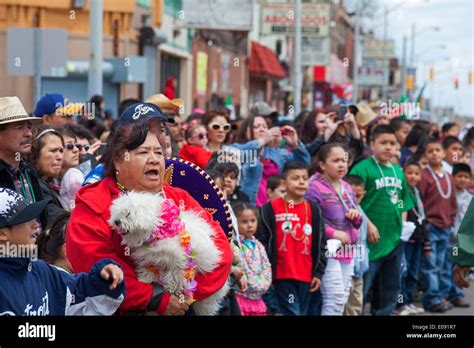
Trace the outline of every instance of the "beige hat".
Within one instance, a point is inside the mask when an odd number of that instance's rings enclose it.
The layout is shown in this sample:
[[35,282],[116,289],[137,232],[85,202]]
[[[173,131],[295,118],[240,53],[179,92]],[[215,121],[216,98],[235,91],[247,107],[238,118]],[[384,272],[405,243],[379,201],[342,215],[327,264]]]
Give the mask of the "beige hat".
[[167,98],[164,94],[157,94],[147,98],[144,102],[149,103],[156,105],[164,112],[174,111],[176,109],[180,107],[180,106],[184,104],[183,100],[178,98],[170,100],[171,99]]
[[42,122],[42,119],[38,117],[33,117],[29,116],[21,102],[18,97],[6,97],[0,98],[0,124],[6,124],[16,122],[27,121],[31,121]]
[[377,116],[377,115],[368,104],[364,102],[359,102],[356,106],[358,110],[357,114],[355,115],[356,123],[361,126],[365,126],[367,125],[374,120]]

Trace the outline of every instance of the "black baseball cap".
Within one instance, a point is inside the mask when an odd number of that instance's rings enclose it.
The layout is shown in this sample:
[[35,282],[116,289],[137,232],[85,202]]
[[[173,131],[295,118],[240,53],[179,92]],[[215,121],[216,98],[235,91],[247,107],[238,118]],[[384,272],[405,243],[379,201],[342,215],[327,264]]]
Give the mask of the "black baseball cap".
[[0,228],[12,226],[27,222],[36,218],[43,212],[47,205],[48,201],[44,200],[29,204],[24,198],[24,197],[15,191],[5,188],[0,188]]
[[126,124],[139,121],[139,120],[148,119],[148,120],[156,118],[164,122],[170,122],[170,119],[162,111],[159,107],[153,104],[149,103],[134,103],[126,108],[122,113],[119,118],[119,122],[122,124]]

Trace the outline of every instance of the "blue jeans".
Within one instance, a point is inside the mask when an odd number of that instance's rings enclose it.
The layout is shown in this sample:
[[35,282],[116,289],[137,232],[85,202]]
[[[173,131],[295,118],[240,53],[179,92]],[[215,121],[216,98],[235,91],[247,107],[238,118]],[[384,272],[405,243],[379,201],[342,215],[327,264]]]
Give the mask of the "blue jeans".
[[461,288],[460,288],[454,283],[452,278],[454,265],[449,257],[452,249],[452,243],[449,243],[446,252],[445,261],[441,272],[440,291],[440,297],[449,301],[464,297],[464,295]]
[[370,288],[372,287],[372,291],[371,314],[379,316],[386,316],[391,315],[396,306],[401,287],[401,269],[403,254],[403,245],[401,242],[389,255],[385,256],[378,260],[369,262],[369,269],[364,275],[364,301],[367,301],[367,296]]
[[443,268],[445,267],[445,262],[449,247],[450,228],[440,229],[432,224],[429,224],[428,229],[429,239],[431,243],[431,251],[429,257],[422,257],[421,268],[423,276],[425,288],[425,291],[423,299],[423,308],[428,309],[432,306],[440,303],[442,298],[441,292],[443,288],[445,289],[449,288],[449,281],[442,277]]
[[405,265],[402,275],[401,286],[402,304],[407,305],[412,303],[414,299],[414,295],[416,291],[417,287],[418,272],[420,268],[421,259],[423,252],[423,247],[420,243],[416,242],[406,242],[404,247],[405,259],[404,263]]
[[283,315],[294,316],[307,316],[312,293],[309,292],[310,284],[309,283],[288,279],[277,280],[273,283],[277,297],[280,311]]
[[307,315],[310,316],[321,316],[323,300],[321,290],[319,289],[315,292],[310,294],[311,298]]
[[277,297],[276,296],[275,290],[273,285],[271,285],[268,290],[262,297],[263,301],[264,301],[267,307],[267,314],[270,315],[276,315],[280,314]]

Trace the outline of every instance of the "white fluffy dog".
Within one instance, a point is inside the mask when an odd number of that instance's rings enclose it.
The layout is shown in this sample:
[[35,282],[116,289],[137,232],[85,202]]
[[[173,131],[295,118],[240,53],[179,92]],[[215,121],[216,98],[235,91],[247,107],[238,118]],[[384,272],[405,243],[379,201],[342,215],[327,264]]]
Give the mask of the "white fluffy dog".
[[[117,229],[122,236],[122,244],[129,247],[131,256],[137,266],[136,272],[140,281],[151,283],[158,282],[156,273],[150,270],[150,265],[154,265],[159,271],[163,285],[166,291],[179,297],[187,286],[187,281],[182,272],[187,264],[188,258],[179,242],[179,236],[157,240],[151,247],[147,241],[153,236],[155,229],[164,224],[161,207],[165,199],[159,194],[136,192],[130,192],[117,198],[111,206],[111,216],[108,224]],[[204,274],[213,271],[217,265],[220,258],[220,252],[215,245],[211,237],[214,235],[214,231],[205,220],[193,211],[187,210],[180,212],[180,217],[190,237],[191,250],[195,256],[196,272]],[[204,300],[195,302],[193,306],[196,315],[213,315],[217,313],[221,301],[228,291],[228,282],[216,293]]]

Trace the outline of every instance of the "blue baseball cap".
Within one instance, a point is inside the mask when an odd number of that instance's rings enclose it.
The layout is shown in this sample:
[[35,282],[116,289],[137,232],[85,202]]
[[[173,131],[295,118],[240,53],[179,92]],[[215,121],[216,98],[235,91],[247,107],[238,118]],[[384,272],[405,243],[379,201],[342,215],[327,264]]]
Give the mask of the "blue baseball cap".
[[60,94],[54,93],[48,93],[44,96],[37,102],[34,113],[38,117],[42,117],[43,115],[50,114],[54,113],[58,109],[63,107],[69,104],[69,100]]
[[119,118],[119,122],[123,124],[135,122],[139,120],[146,119],[158,118],[164,122],[170,122],[169,118],[163,114],[162,110],[157,106],[153,104],[147,103],[134,103],[126,108],[122,113]]

